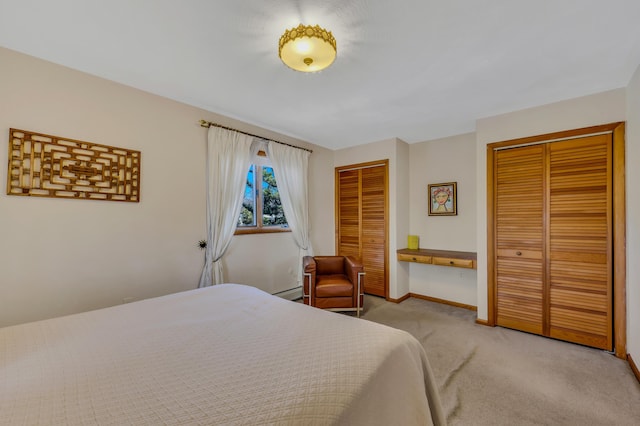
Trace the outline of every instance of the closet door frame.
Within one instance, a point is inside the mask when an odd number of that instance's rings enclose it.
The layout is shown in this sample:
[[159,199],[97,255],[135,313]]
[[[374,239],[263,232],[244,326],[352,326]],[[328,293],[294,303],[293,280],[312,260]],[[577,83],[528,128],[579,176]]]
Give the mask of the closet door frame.
[[613,251],[613,323],[614,351],[616,356],[623,359],[627,358],[626,343],[626,237],[625,169],[625,122],[616,122],[608,124],[540,135],[504,141],[488,144],[486,153],[487,161],[486,165],[487,175],[487,282],[488,318],[486,322],[482,321],[477,322],[490,326],[495,326],[497,313],[497,288],[495,262],[496,245],[495,222],[495,200],[494,185],[495,179],[494,154],[496,150],[512,147],[543,143],[549,143],[583,137],[598,134],[608,133],[612,134],[613,188],[613,239],[612,243]]

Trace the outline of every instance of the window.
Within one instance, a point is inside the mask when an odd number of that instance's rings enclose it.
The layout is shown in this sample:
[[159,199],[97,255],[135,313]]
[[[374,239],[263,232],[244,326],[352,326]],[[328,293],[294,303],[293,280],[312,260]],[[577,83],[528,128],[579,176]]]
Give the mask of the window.
[[281,203],[273,168],[267,165],[262,165],[253,163],[251,166],[247,175],[247,179],[241,212],[238,221],[238,226],[236,230],[236,234],[254,233],[285,232],[289,230]]

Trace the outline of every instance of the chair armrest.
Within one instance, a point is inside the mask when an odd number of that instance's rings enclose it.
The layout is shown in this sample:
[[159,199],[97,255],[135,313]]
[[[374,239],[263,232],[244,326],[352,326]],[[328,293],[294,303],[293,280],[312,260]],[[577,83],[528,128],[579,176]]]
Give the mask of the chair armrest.
[[316,273],[317,267],[315,259],[311,256],[303,256],[303,298],[309,298],[309,303],[307,304],[312,304],[312,301],[315,297],[315,291]]
[[303,259],[303,268],[305,273],[314,273],[315,275],[316,269],[316,263],[313,257],[311,256],[304,256]]
[[364,268],[361,261],[352,256],[345,256],[345,272],[347,276],[354,286],[357,284],[358,277],[358,273],[364,272]]

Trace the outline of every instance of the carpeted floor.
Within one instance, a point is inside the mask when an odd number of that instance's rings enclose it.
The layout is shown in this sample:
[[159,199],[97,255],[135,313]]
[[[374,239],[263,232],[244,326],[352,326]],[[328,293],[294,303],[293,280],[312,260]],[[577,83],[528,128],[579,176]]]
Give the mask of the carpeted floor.
[[544,425],[640,425],[640,387],[627,362],[603,351],[498,327],[488,327],[475,324],[476,312],[412,298],[397,304],[366,295],[365,310],[362,318],[408,331],[420,341],[425,348],[440,388],[443,405],[450,425],[507,425],[511,426]]

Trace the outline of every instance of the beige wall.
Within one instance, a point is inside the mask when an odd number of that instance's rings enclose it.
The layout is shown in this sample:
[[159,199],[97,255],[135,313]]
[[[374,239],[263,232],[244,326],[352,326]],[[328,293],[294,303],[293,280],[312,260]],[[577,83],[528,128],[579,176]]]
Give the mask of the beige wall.
[[[396,222],[395,226],[396,234],[395,244],[398,249],[407,247],[407,237],[411,232],[411,178],[409,164],[410,164],[411,146],[398,139],[396,142],[396,161],[399,166],[396,170]],[[410,280],[411,274],[410,266],[405,262],[397,262],[395,252],[390,252],[389,262],[395,264],[396,294],[395,298],[399,298],[411,291],[411,284]]]
[[638,182],[640,182],[640,67],[638,67],[627,89],[627,113],[626,146],[627,222],[627,311],[628,315],[627,326],[628,351],[634,359],[636,365],[640,365],[640,263],[637,259],[640,259],[640,191],[638,191]]
[[[0,130],[1,136],[0,164],[6,165],[8,128],[16,128],[142,151],[141,203],[126,203],[10,196],[0,192],[0,326],[57,316],[122,303],[125,298],[141,299],[196,288],[204,256],[196,246],[197,241],[205,237],[205,152],[206,130],[198,125],[198,120],[205,119],[286,142],[314,149],[310,166],[313,247],[324,250],[333,246],[333,235],[323,231],[333,226],[333,195],[333,187],[326,188],[327,176],[332,176],[333,152],[297,140],[176,102],[8,50],[0,48]],[[239,236],[243,243],[234,242],[232,254],[224,260],[229,267],[228,277],[273,289],[280,283],[293,286],[296,279],[288,272],[297,266],[295,247],[282,241],[285,236]],[[236,268],[247,269],[248,264],[253,268],[251,275],[237,272]],[[2,169],[1,183],[6,188],[6,169]],[[242,248],[253,247],[250,259]],[[257,256],[264,252],[270,252],[268,257]]]
[[618,89],[597,94],[501,115],[477,120],[477,144],[476,148],[477,180],[477,235],[478,257],[478,318],[487,320],[487,260],[486,256],[487,238],[486,213],[486,145],[493,142],[591,126],[625,120],[625,89]]
[[[420,236],[420,248],[476,252],[476,246],[476,137],[475,133],[471,133],[452,137],[414,144],[410,145],[410,233]],[[476,270],[410,263],[410,292],[475,306],[477,302]],[[457,216],[428,216],[429,197],[428,192],[428,183],[457,182],[458,195],[457,200],[458,212]]]

